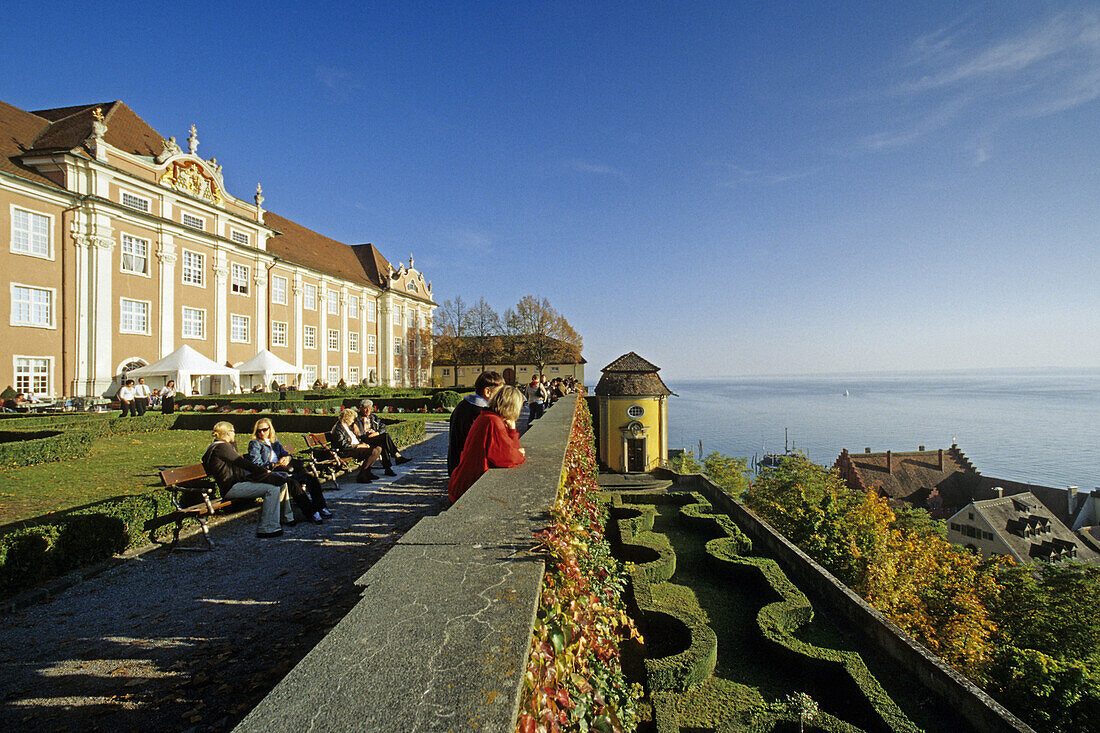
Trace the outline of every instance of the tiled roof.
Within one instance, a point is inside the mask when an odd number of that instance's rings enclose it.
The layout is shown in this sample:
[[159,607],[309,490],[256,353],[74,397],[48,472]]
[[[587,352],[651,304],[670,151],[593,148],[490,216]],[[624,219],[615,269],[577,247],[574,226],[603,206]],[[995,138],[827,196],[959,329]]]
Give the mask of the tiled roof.
[[[1032,559],[1056,560],[1073,558],[1084,562],[1094,562],[1100,559],[1100,555],[1091,550],[1030,492],[977,501],[971,504],[974,510],[982,516],[1018,557],[1026,561]],[[1069,548],[1075,548],[1075,554],[1070,556]]]
[[358,282],[384,288],[387,279],[381,272],[389,273],[389,264],[371,244],[350,246],[320,234],[272,212],[265,212],[265,223],[280,233],[268,241],[267,251],[283,260],[302,265],[354,282]]
[[619,357],[602,369],[601,372],[632,372],[655,373],[661,369],[632,351]]
[[133,154],[152,157],[158,155],[163,149],[163,137],[121,101],[115,101],[81,106],[35,111],[34,114],[51,121],[49,127],[41,132],[33,146],[35,150],[70,150],[78,147],[91,135],[94,110],[101,108],[108,129],[105,138],[106,142],[119,149]]
[[42,174],[19,163],[14,159],[28,151],[40,133],[48,126],[49,122],[44,118],[17,108],[4,102],[0,102],[0,171],[55,187],[60,187]]
[[659,396],[674,395],[657,373],[661,369],[632,351],[619,357],[602,369],[602,375],[594,391],[595,395],[616,396]]

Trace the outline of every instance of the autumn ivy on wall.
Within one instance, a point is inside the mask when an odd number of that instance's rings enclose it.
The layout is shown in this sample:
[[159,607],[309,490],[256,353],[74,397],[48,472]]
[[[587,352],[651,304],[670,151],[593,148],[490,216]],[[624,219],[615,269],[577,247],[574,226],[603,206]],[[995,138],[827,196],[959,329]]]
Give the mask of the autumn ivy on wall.
[[627,638],[641,638],[622,601],[627,576],[612,555],[604,533],[606,513],[595,501],[599,490],[591,418],[585,399],[578,399],[558,497],[551,511],[551,525],[537,536],[548,559],[526,672],[517,729],[521,733],[568,731],[632,731],[638,723],[638,701],[643,694],[640,685],[627,683],[620,667],[619,642]]

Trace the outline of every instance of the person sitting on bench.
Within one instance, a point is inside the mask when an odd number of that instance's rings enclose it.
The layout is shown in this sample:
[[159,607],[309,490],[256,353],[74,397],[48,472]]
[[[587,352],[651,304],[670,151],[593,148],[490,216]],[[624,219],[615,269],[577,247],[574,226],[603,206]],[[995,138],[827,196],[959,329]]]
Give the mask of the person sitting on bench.
[[369,468],[380,458],[382,451],[381,447],[363,442],[354,432],[352,428],[356,415],[352,409],[343,409],[340,418],[329,433],[329,437],[332,447],[341,458],[352,458],[362,462],[357,478],[358,483],[368,483],[378,478]]
[[[287,476],[287,481],[291,496],[308,519],[314,523],[321,523],[323,518],[332,516],[324,498],[320,481],[304,469],[299,461],[295,461],[277,438],[271,421],[267,418],[260,418],[254,425],[252,439],[249,444],[249,459],[257,465],[270,471]],[[309,493],[302,489],[304,485]]]
[[239,454],[235,447],[235,427],[230,423],[222,420],[213,426],[213,441],[202,457],[202,464],[208,476],[214,479],[224,500],[262,497],[263,501],[256,537],[276,537],[281,535],[280,515],[286,523],[293,524],[294,516],[284,476],[266,471]]
[[410,460],[400,454],[393,440],[386,430],[386,425],[375,415],[373,400],[365,399],[359,403],[359,414],[352,426],[352,430],[361,441],[369,445],[381,448],[381,461],[385,476],[396,476],[391,465],[400,465]]

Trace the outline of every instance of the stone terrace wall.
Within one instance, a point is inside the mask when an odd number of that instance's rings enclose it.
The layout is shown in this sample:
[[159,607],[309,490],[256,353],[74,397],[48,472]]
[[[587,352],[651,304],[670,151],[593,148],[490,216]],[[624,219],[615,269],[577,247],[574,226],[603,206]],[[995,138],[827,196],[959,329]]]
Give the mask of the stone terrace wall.
[[428,731],[433,730],[514,731],[522,681],[544,570],[543,558],[531,553],[534,533],[549,524],[549,509],[557,495],[575,406],[575,395],[561,400],[523,436],[528,459],[521,467],[488,471],[456,504],[442,514],[422,520],[358,581],[365,588],[361,602],[241,721],[237,731],[264,733],[275,731]]
[[752,539],[756,548],[773,555],[796,585],[825,601],[832,613],[845,619],[874,648],[879,649],[901,668],[913,675],[944,705],[949,706],[974,726],[975,730],[1011,732],[1035,731],[967,679],[933,655],[770,526],[749,509],[700,474],[681,476],[671,472],[664,472],[679,488],[702,493],[718,509],[729,514]]

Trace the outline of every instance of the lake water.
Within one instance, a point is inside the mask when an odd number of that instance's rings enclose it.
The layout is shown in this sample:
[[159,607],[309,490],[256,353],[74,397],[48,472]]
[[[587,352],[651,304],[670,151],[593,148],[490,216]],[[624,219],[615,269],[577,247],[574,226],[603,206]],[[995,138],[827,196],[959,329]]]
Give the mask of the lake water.
[[668,387],[680,396],[669,400],[669,448],[701,448],[741,457],[784,452],[784,428],[788,428],[792,444],[816,462],[831,465],[844,447],[854,454],[869,446],[873,452],[947,448],[955,441],[983,475],[1058,487],[1076,485],[1083,489],[1100,488],[1100,370],[1023,370],[1015,371],[928,372],[668,381]]

